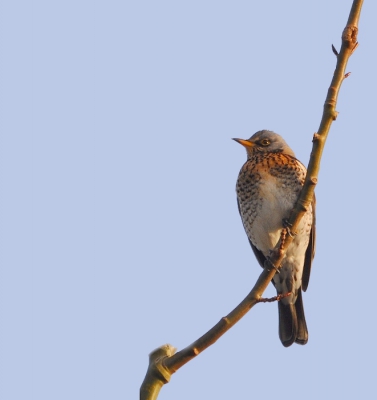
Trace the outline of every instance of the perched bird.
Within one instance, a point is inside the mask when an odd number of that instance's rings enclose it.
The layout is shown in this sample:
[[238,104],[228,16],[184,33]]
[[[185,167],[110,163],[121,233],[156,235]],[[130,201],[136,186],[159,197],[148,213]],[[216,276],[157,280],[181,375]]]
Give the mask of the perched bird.
[[[287,221],[300,193],[306,174],[306,168],[295,157],[294,153],[281,136],[271,131],[264,130],[256,132],[249,140],[233,139],[245,147],[247,152],[247,160],[240,170],[236,186],[238,206],[242,221],[251,246],[260,265],[264,268],[266,259],[279,241],[282,229],[287,228],[290,233]],[[315,198],[313,202],[301,220],[293,241],[287,250],[282,262],[279,272],[274,275],[273,282],[278,294],[292,293],[278,302],[279,318],[279,338],[286,348],[295,342],[304,345],[308,340],[308,332],[304,312],[302,297],[302,290],[307,291],[311,266],[315,250]]]

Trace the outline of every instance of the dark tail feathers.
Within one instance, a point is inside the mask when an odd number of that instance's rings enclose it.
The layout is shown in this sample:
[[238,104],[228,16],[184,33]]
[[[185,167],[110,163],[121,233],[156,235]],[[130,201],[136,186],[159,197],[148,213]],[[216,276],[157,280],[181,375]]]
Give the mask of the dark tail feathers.
[[302,345],[306,344],[308,340],[308,332],[306,323],[305,318],[302,297],[301,288],[299,288],[298,295],[295,304],[286,305],[281,302],[283,301],[278,301],[279,319],[279,336],[283,346],[288,347],[292,345],[295,342]]

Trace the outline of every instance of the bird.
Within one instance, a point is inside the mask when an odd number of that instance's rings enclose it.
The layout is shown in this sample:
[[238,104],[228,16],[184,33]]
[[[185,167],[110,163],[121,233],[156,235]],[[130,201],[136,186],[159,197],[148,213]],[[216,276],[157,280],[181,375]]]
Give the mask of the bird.
[[315,252],[315,197],[302,218],[295,234],[289,230],[288,219],[301,191],[306,175],[306,168],[295,156],[293,151],[281,136],[272,131],[262,130],[257,132],[247,140],[236,138],[232,139],[246,147],[247,159],[239,173],[236,185],[237,202],[239,211],[249,242],[259,264],[264,268],[269,260],[272,251],[280,239],[282,229],[294,236],[292,243],[288,248],[279,268],[272,280],[278,295],[285,295],[278,302],[279,324],[279,337],[284,347],[289,347],[294,343],[305,345],[308,341],[308,331],[303,306],[302,291],[306,291],[309,281],[311,267]]

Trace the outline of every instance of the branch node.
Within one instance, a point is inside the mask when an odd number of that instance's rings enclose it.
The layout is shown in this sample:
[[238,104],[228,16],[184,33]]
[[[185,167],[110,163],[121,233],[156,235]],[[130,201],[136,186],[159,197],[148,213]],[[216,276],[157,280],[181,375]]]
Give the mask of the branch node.
[[351,72],[347,72],[344,76],[344,79],[348,78],[351,74]]
[[346,47],[352,51],[353,51],[356,45],[357,41],[358,27],[354,25],[347,25],[344,30],[342,36],[342,40],[344,44],[345,42]]
[[311,177],[310,180],[311,184],[316,185],[318,181],[319,180],[315,177]]
[[312,142],[318,141],[320,138],[320,134],[319,136],[316,132],[315,134],[314,132]]
[[359,44],[359,42],[356,42],[352,50],[351,51],[351,56],[353,53],[357,48]]
[[168,383],[171,377],[171,373],[163,364],[163,360],[170,357],[174,355],[177,349],[170,344],[166,344],[154,350],[150,353],[149,358],[149,366],[148,371],[157,379],[164,383]]
[[297,204],[301,210],[301,211],[305,212],[304,213],[308,211],[308,205],[307,207],[305,199],[304,201],[303,201],[299,199],[299,202],[298,200]]

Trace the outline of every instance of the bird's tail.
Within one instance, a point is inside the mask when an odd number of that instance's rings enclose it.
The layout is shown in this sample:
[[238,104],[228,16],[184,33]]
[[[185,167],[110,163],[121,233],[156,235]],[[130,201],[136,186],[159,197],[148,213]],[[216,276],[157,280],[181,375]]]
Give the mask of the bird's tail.
[[291,345],[295,342],[302,345],[306,344],[308,340],[308,332],[306,323],[305,318],[303,305],[301,287],[298,291],[297,298],[295,304],[285,304],[281,301],[278,302],[279,318],[279,336],[282,343],[285,347],[289,347]]

